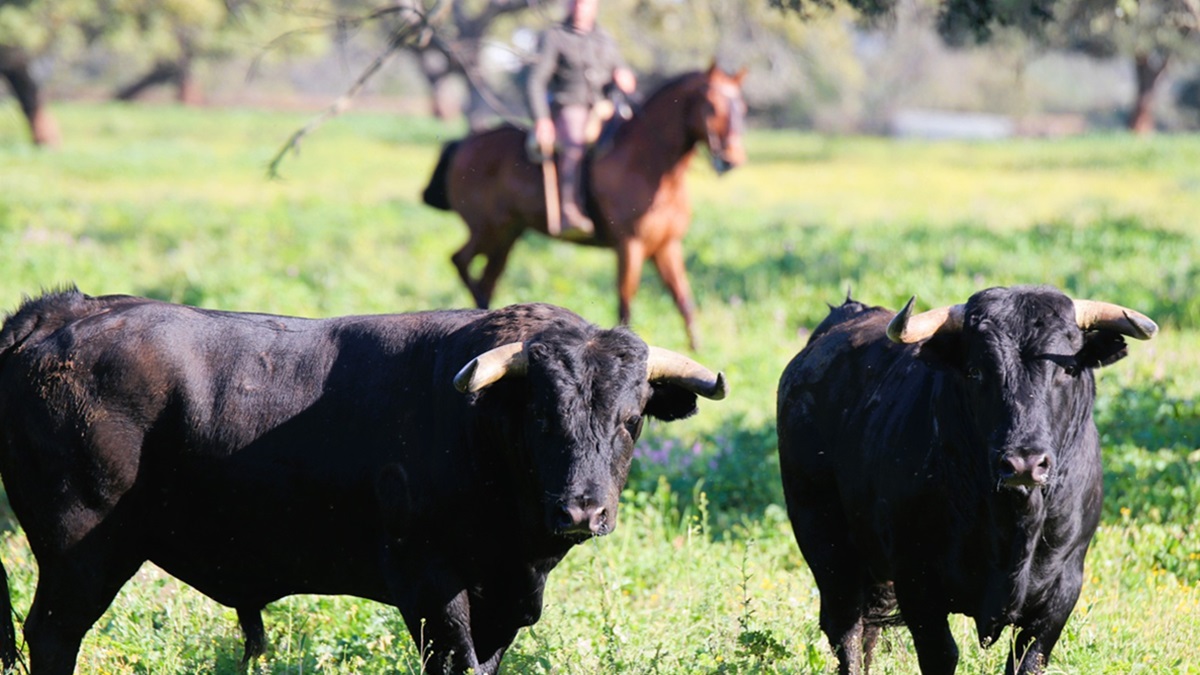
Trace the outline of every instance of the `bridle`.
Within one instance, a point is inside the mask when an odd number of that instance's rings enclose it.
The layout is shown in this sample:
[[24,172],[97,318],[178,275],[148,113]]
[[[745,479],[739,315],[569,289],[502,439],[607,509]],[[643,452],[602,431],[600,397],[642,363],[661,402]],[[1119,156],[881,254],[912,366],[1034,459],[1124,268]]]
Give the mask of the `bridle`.
[[728,121],[726,133],[723,137],[715,131],[711,122],[713,114],[705,115],[705,127],[707,135],[707,140],[714,167],[718,172],[722,172],[732,167],[732,163],[725,157],[727,151],[726,142],[729,137],[741,135],[744,130],[746,107],[740,88],[730,83],[709,83],[708,90],[709,96],[715,96],[724,101],[725,108],[728,112]]

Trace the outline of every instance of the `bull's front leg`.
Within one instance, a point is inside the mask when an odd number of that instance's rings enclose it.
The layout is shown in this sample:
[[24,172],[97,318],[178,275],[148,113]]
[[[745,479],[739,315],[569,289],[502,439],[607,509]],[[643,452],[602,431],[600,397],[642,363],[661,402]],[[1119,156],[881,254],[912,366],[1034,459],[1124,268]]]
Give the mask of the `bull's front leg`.
[[422,662],[429,672],[450,675],[460,675],[471,670],[478,674],[491,671],[481,671],[470,629],[470,609],[467,594],[465,589],[453,596],[439,607],[422,612],[414,619],[409,618],[410,613],[403,613],[409,630],[420,651]]
[[1021,625],[1014,627],[1015,633],[1006,668],[1006,675],[1029,675],[1042,673],[1048,663],[1051,651],[1060,637],[1070,613],[1079,594],[1078,590],[1060,593],[1058,598],[1044,615],[1029,621],[1022,621]]
[[[394,603],[400,610],[409,631],[419,651],[423,666],[429,672],[456,675],[472,670],[476,673],[482,673],[471,631],[471,607],[467,589],[456,574],[443,567],[431,565],[421,574],[408,576],[409,585],[401,586],[402,580],[392,579]],[[410,583],[413,578],[421,580],[414,584]]]
[[487,589],[473,595],[471,601],[474,643],[482,672],[493,674],[498,671],[501,660],[521,627],[530,626],[537,622],[541,614],[547,569],[540,569],[535,565],[517,566],[517,568],[492,580]]

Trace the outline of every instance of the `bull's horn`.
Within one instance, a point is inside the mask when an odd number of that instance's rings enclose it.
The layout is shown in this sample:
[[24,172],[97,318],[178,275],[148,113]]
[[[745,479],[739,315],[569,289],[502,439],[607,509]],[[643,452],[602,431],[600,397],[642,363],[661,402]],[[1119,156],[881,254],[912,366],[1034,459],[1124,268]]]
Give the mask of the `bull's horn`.
[[894,342],[904,344],[912,344],[928,338],[940,332],[958,332],[962,329],[965,306],[960,304],[932,309],[913,316],[912,309],[915,299],[914,295],[899,313],[892,319],[887,328],[887,337]]
[[516,342],[496,347],[474,358],[461,369],[453,379],[454,386],[461,393],[475,393],[509,375],[520,376],[527,372],[528,358],[524,351],[524,343]]
[[652,381],[662,381],[669,382],[708,399],[719,400],[724,399],[728,391],[724,373],[714,373],[695,361],[681,354],[662,348],[650,346],[647,365],[647,380]]
[[1077,324],[1082,330],[1097,329],[1107,329],[1138,340],[1148,340],[1154,337],[1158,330],[1157,324],[1147,316],[1133,310],[1111,303],[1087,300],[1073,300]]

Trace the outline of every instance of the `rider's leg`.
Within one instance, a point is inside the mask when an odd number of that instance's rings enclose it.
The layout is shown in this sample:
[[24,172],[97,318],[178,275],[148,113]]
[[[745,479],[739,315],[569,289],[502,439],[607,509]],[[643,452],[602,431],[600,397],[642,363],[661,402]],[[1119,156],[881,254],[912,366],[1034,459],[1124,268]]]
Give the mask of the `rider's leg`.
[[569,238],[572,234],[578,235],[591,235],[594,231],[594,226],[581,207],[582,198],[581,167],[585,151],[585,134],[589,113],[587,106],[581,105],[568,105],[562,107],[558,112],[556,123],[559,146],[558,166],[563,230],[563,235]]

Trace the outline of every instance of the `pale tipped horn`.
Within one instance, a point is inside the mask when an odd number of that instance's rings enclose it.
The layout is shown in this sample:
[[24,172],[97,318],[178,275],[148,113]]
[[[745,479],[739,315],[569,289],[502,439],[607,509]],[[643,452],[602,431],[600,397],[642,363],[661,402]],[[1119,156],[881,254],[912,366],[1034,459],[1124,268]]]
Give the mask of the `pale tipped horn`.
[[659,381],[674,384],[703,397],[714,400],[722,400],[727,394],[727,384],[723,373],[714,373],[690,358],[676,352],[650,345],[647,366],[647,380],[652,382]]
[[965,305],[960,304],[932,309],[912,316],[912,309],[915,299],[914,295],[887,326],[887,336],[891,341],[902,344],[911,344],[927,339],[938,333],[958,332],[962,329],[965,310]]
[[1077,324],[1082,330],[1107,329],[1138,340],[1148,340],[1154,337],[1158,330],[1158,325],[1148,317],[1136,311],[1111,303],[1087,300],[1073,300]]
[[524,351],[524,343],[516,342],[496,347],[475,357],[460,370],[453,379],[453,384],[460,393],[475,393],[508,376],[522,376],[526,374],[528,365],[528,358]]

